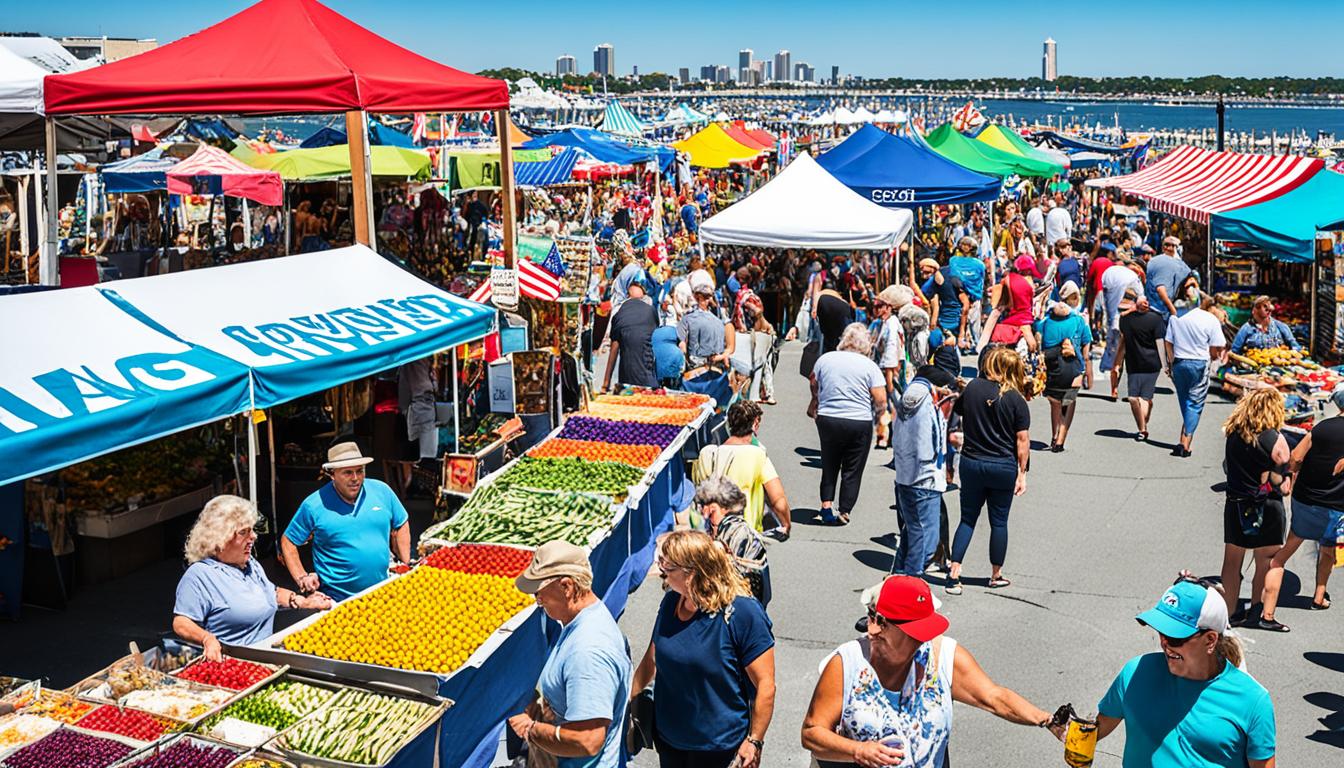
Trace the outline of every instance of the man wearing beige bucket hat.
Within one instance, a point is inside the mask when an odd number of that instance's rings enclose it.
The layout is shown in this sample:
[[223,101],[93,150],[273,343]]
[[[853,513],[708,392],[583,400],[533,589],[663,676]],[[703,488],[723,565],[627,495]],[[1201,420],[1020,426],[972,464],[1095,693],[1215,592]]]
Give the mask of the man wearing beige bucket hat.
[[515,579],[518,590],[533,595],[547,616],[563,625],[558,639],[548,656],[537,685],[542,697],[508,720],[509,727],[532,749],[556,756],[558,768],[616,768],[621,762],[621,745],[633,671],[625,638],[608,609],[592,591],[592,570],[585,550],[559,539],[539,546],[526,570]]
[[[281,560],[302,592],[312,592],[320,587],[335,600],[341,600],[365,589],[386,578],[389,564],[389,542],[393,554],[402,563],[410,562],[410,535],[406,510],[388,484],[365,477],[365,467],[374,460],[363,455],[355,442],[343,442],[332,446],[321,469],[331,480],[304,500],[280,540]],[[307,572],[299,555],[298,547],[311,541],[314,572]]]

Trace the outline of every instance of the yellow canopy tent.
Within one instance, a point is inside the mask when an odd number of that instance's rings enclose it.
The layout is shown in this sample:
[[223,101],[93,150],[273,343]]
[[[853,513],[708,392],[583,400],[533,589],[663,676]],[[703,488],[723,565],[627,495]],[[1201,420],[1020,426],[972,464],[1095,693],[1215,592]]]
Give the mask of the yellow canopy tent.
[[510,117],[508,129],[509,142],[511,147],[517,147],[532,139],[532,137],[523,132]]
[[[237,148],[233,151],[234,156],[254,167],[277,171],[286,180],[294,180],[346,176],[350,174],[349,152],[345,144],[325,147],[293,150],[270,154],[255,154],[240,157]],[[375,176],[387,176],[407,178],[429,178],[430,162],[427,153],[395,146],[375,145],[369,147],[371,174]]]
[[1058,158],[1031,145],[1019,136],[997,124],[991,124],[983,129],[976,138],[980,141],[994,148],[1011,154],[1060,166],[1060,172],[1064,171],[1064,165]]
[[678,150],[687,153],[693,166],[711,168],[724,168],[735,162],[743,162],[755,159],[762,152],[735,141],[719,124],[711,123],[693,135],[671,145]]

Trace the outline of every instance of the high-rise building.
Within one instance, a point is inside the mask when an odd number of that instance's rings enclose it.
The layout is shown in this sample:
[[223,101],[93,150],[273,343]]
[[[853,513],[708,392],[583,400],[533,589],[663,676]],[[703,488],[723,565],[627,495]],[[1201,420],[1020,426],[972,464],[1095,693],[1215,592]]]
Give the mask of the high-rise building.
[[764,60],[754,60],[749,69],[749,79],[743,83],[751,86],[760,85],[767,82],[766,66],[767,62]]
[[638,65],[632,65],[632,76],[638,79],[639,73],[639,69]]
[[690,69],[686,67],[680,67],[678,73],[678,81],[682,84],[688,84],[691,82]]
[[1042,79],[1048,82],[1054,82],[1057,78],[1057,46],[1056,41],[1051,38],[1047,38],[1044,42],[1043,46],[1042,65]]
[[763,66],[764,82],[771,82],[776,79],[774,74],[773,61],[768,59],[762,62]]
[[780,51],[774,55],[773,64],[774,79],[785,81],[791,79],[792,66],[791,63],[791,52],[786,49]]
[[837,87],[840,83],[840,69],[838,65],[832,65],[831,70],[830,84]]
[[715,72],[715,82],[720,83],[727,83],[733,81],[733,73],[732,68],[726,65],[718,65]]
[[815,68],[811,66],[806,62],[800,62],[794,65],[794,80],[800,82],[813,82],[815,78]]
[[741,49],[738,55],[738,83],[745,83],[749,82],[750,77],[749,73],[752,67],[754,52],[752,49]]
[[718,65],[704,65],[700,67],[700,80],[708,82],[716,82],[717,78]]
[[614,77],[616,72],[615,61],[614,46],[608,43],[604,43],[595,47],[593,53],[593,70],[596,74],[609,77]]
[[577,66],[575,57],[567,54],[557,57],[556,62],[556,76],[561,77],[568,75],[573,75],[577,73]]

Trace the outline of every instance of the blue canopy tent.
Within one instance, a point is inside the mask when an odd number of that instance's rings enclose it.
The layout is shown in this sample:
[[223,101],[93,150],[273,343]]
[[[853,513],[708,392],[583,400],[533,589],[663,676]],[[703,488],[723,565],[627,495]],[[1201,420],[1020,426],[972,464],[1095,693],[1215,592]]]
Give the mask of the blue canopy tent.
[[1211,218],[1211,234],[1214,239],[1251,243],[1267,249],[1275,258],[1290,262],[1309,263],[1315,260],[1315,240],[1317,231],[1344,229],[1344,175],[1323,169],[1293,190],[1273,199],[1257,204],[1213,214]]
[[144,193],[167,189],[166,171],[180,162],[177,158],[163,157],[162,150],[156,148],[146,153],[103,165],[99,170],[106,193],[113,194]]
[[[370,120],[368,129],[370,145],[383,146],[393,146],[407,148],[417,148],[412,137],[376,121]],[[337,145],[343,145],[347,143],[347,134],[342,130],[328,126],[320,129],[302,142],[299,148],[304,149],[318,148]]]
[[565,147],[548,160],[536,161],[514,161],[514,180],[516,185],[538,187],[564,183],[571,181],[574,168],[579,158],[580,150]]
[[818,158],[817,163],[851,189],[873,202],[889,207],[909,208],[938,204],[959,204],[998,199],[1002,182],[999,178],[972,171],[938,154],[917,139],[893,135],[870,124],[866,124],[840,144]]
[[675,162],[676,151],[668,147],[635,145],[594,129],[578,127],[536,137],[520,146],[525,149],[537,149],[556,146],[582,149],[599,161],[627,165],[657,160],[663,173],[671,173]]
[[1033,143],[1043,142],[1048,146],[1055,149],[1071,153],[1077,151],[1102,153],[1116,155],[1125,155],[1131,151],[1117,146],[1089,139],[1061,134],[1055,131],[1045,130],[1032,133]]

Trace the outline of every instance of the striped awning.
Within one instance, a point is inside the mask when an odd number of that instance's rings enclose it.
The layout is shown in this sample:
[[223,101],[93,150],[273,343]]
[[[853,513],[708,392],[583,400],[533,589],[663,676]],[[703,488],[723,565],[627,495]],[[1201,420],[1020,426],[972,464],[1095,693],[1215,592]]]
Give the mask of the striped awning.
[[556,154],[548,160],[527,162],[519,161],[513,162],[515,182],[518,186],[540,187],[571,182],[575,165],[579,158],[580,152],[570,147]]
[[618,101],[612,100],[607,103],[603,120],[598,129],[605,132],[621,135],[636,136],[642,136],[647,127]]
[[1087,186],[1113,188],[1146,199],[1152,209],[1207,224],[1211,215],[1273,199],[1299,186],[1325,167],[1322,159],[1280,155],[1259,155],[1205,150],[1191,146],[1180,146],[1160,160],[1133,174],[1087,180]]

